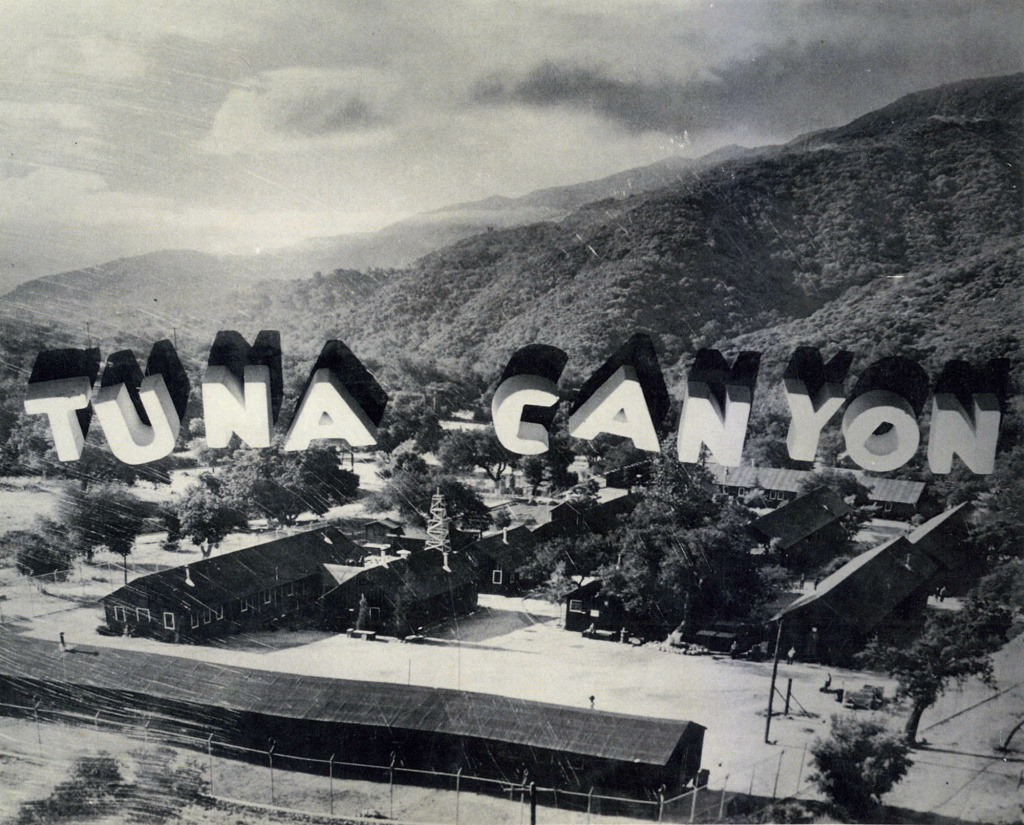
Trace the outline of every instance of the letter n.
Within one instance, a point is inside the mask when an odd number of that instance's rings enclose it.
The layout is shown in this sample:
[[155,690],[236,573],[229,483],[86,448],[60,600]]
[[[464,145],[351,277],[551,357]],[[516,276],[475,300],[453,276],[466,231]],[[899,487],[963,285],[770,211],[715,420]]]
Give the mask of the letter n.
[[246,445],[253,448],[264,448],[270,446],[272,425],[279,413],[283,394],[282,358],[279,332],[263,330],[259,333],[252,348],[236,331],[219,331],[210,352],[202,384],[203,406],[207,445],[211,448],[227,448],[232,435],[237,434]]
[[966,361],[951,361],[947,363],[938,381],[934,392],[928,448],[928,462],[931,473],[946,474],[951,472],[953,455],[957,453],[971,471],[978,474],[989,474],[993,472],[1001,418],[1001,401],[1006,392],[1009,362],[1004,359],[990,361],[985,369],[975,369]]
[[683,404],[677,441],[678,459],[683,462],[696,463],[700,460],[702,446],[707,446],[716,462],[728,466],[736,466],[740,464],[761,355],[755,352],[741,352],[731,368],[720,352],[712,349],[700,349],[687,379],[687,396]]

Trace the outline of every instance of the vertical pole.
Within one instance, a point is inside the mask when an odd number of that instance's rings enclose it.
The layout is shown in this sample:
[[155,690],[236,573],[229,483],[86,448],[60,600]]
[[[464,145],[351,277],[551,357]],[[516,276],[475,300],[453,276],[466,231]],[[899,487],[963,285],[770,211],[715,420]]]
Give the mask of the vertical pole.
[[333,762],[335,758],[335,754],[332,754],[329,761],[329,807],[330,813],[333,817],[334,812],[333,795]]
[[460,783],[462,768],[458,767],[456,775],[456,781],[455,818],[455,825],[458,825],[459,821],[460,788]]
[[214,795],[214,765],[212,751],[212,744],[213,734],[211,733],[208,738],[207,742],[209,763],[209,781],[210,795]]
[[593,791],[593,786],[591,786],[588,794],[587,811],[587,823],[589,824],[591,820],[592,799]]
[[697,797],[700,789],[696,784],[692,792],[691,801],[690,814],[689,819],[689,823],[693,823],[695,820],[695,813]]
[[785,700],[784,711],[783,716],[789,716],[790,701],[792,692],[792,687],[793,679],[788,677],[787,690]]
[[718,816],[718,821],[720,822],[724,821],[723,817],[726,798],[726,787],[730,776],[727,774],[723,783]]
[[94,717],[94,727],[97,732],[99,729],[99,718],[102,711],[97,711]]
[[748,796],[753,796],[754,779],[756,771],[756,764],[752,767],[751,775],[750,784],[748,792]]
[[785,752],[784,748],[780,753],[778,766],[772,793],[772,802],[776,799],[779,779],[781,768],[782,763]]
[[536,782],[531,782],[529,787],[530,799],[530,825],[536,825],[537,821],[537,809],[536,786]]
[[780,618],[778,625],[770,689],[769,693],[766,723],[764,740],[766,744],[771,744],[769,737],[773,703],[779,658],[782,626],[782,621]]
[[389,768],[389,818],[393,818],[393,787],[394,767],[396,759],[395,753],[392,751]]
[[38,712],[40,704],[40,700],[37,698],[34,702],[34,707],[33,709],[37,734],[37,741],[41,750],[41,731]]
[[411,686],[411,659],[409,659],[408,662],[408,671],[407,684]]
[[271,805],[275,805],[275,789],[274,782],[273,759],[274,743],[272,738],[268,742],[268,755],[270,774]]
[[658,796],[658,812],[657,821],[661,822],[663,817],[664,801],[664,785],[659,787]]
[[800,763],[794,796],[798,794],[801,786],[802,772],[804,766],[807,749],[806,742],[804,745]]

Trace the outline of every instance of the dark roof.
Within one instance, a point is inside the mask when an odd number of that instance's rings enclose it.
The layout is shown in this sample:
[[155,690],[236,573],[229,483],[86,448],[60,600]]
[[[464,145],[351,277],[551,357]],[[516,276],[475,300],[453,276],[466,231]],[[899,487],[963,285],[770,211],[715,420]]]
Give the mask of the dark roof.
[[[705,467],[719,485],[749,489],[760,488],[765,490],[798,493],[804,480],[811,475],[812,471],[747,466],[731,467],[710,463]],[[910,504],[916,504],[924,488],[924,482],[899,479],[876,478],[847,470],[838,470],[855,476],[869,491],[869,498],[874,501]]]
[[781,549],[787,549],[851,512],[851,508],[837,492],[826,488],[820,488],[805,495],[801,496],[758,518],[751,525],[752,529],[767,539],[778,539]]
[[815,591],[799,598],[775,616],[773,621],[799,611],[819,611],[830,619],[852,625],[865,632],[871,631],[891,613],[893,609],[942,570],[955,570],[962,558],[963,548],[959,540],[965,504],[961,504],[929,520],[907,535],[895,538],[857,556],[820,582]]
[[486,694],[386,683],[335,679],[239,668],[184,658],[108,648],[90,648],[91,655],[49,656],[50,646],[0,630],[0,673],[22,678],[68,682],[82,688],[122,690],[159,699],[195,703],[276,717],[416,731],[486,739],[567,753],[660,766],[667,764],[683,737],[701,737],[705,727],[687,721],[652,718],[569,707]]
[[536,536],[524,525],[514,528],[505,530],[482,538],[467,547],[466,552],[472,560],[479,562],[484,556],[500,564],[505,569],[515,569],[531,559],[537,543]]
[[[361,557],[364,552],[333,525],[318,528],[140,577],[103,598],[104,603],[126,602],[134,605],[142,597],[186,609],[201,609],[214,607],[276,585],[300,580],[320,572],[327,563],[344,564]],[[188,585],[186,576],[193,582]]]
[[579,502],[571,501],[563,502],[552,509],[550,522],[540,525],[534,532],[538,539],[543,540],[566,535],[575,535],[588,533],[607,534],[617,526],[620,516],[631,513],[638,501],[635,496],[627,494],[607,501],[594,504],[588,507]]
[[[325,570],[340,588],[352,581],[358,582],[355,586],[377,586],[394,592],[407,587],[414,599],[422,601],[440,595],[450,594],[453,590],[476,581],[475,569],[465,552],[455,551],[448,554],[448,572],[443,569],[444,559],[440,552],[420,550],[404,558],[391,558],[386,564],[376,563],[363,567],[348,565],[325,565]],[[325,596],[330,596],[331,590]]]

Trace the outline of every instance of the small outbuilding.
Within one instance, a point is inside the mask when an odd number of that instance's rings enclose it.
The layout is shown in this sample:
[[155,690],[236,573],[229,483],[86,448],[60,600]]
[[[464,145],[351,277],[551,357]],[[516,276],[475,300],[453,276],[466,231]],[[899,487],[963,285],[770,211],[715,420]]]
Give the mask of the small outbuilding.
[[520,592],[521,583],[519,569],[532,560],[537,544],[536,538],[525,525],[510,529],[506,528],[499,532],[481,538],[466,548],[466,553],[476,568],[478,588],[480,592],[510,595]]

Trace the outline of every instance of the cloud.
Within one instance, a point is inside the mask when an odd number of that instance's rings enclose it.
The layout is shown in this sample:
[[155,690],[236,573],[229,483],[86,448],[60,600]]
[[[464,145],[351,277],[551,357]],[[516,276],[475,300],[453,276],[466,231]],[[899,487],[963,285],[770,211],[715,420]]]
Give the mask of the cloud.
[[334,148],[341,149],[386,143],[392,139],[388,128],[394,117],[392,103],[396,93],[396,80],[382,72],[369,69],[321,69],[296,67],[263,73],[253,80],[252,87],[230,91],[217,112],[210,130],[201,145],[205,151],[220,154],[239,152],[258,153]]

